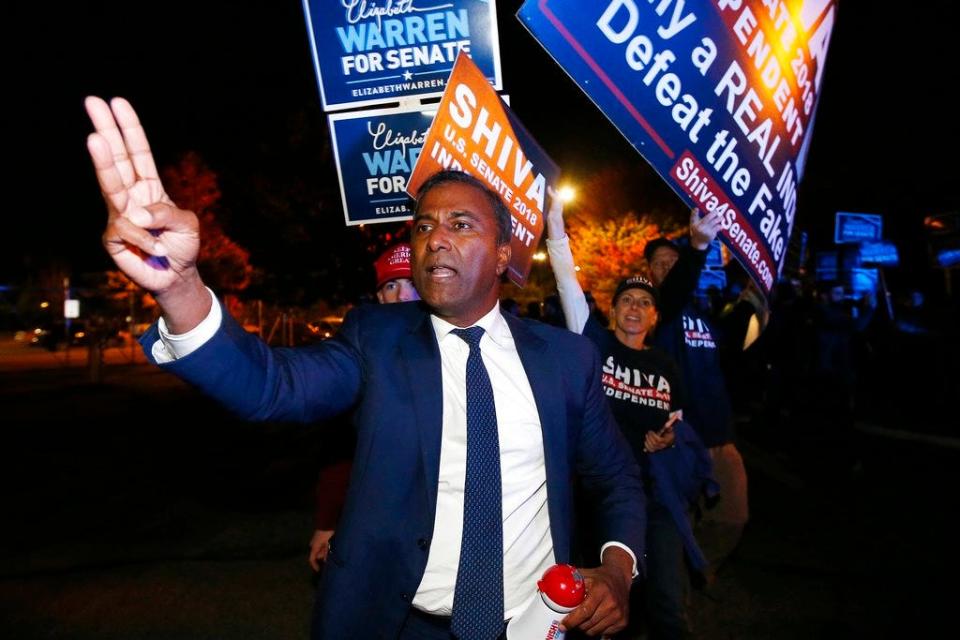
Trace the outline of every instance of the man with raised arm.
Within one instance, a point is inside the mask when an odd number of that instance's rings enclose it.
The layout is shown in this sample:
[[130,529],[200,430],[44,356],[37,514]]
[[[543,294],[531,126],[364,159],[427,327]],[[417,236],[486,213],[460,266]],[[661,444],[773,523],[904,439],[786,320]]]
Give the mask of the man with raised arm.
[[510,260],[510,215],[502,201],[479,181],[460,172],[440,172],[421,186],[411,239],[413,280],[423,301],[361,307],[349,313],[336,337],[305,349],[271,349],[224,313],[197,273],[198,227],[194,213],[178,209],[162,189],[142,126],[127,101],[87,98],[87,109],[97,130],[87,141],[110,217],[102,240],[119,267],[139,285],[153,291],[164,317],[141,339],[146,351],[156,361],[247,419],[313,421],[353,409],[358,441],[346,504],[330,549],[315,608],[313,634],[317,638],[428,638],[490,640],[503,636],[504,622],[520,612],[536,593],[536,581],[550,565],[572,560],[573,481],[576,476],[597,502],[603,541],[600,567],[582,570],[589,595],[562,623],[595,636],[616,632],[625,626],[627,594],[643,553],[644,499],[639,470],[611,415],[601,389],[598,354],[588,341],[569,332],[502,314],[498,302],[500,278]]
[[747,478],[742,458],[735,443],[732,407],[720,362],[719,343],[709,318],[694,305],[693,295],[705,263],[708,246],[718,232],[716,228],[709,237],[696,237],[692,218],[690,246],[680,246],[664,236],[649,242],[644,250],[654,284],[659,288],[661,303],[661,327],[654,336],[653,344],[670,354],[678,364],[685,383],[698,392],[691,395],[685,409],[685,417],[697,431],[712,457],[715,476],[720,486],[720,500],[703,511],[703,516],[698,524],[697,538],[711,566],[706,575],[708,582],[712,582],[715,572],[730,555],[739,543],[748,515]]

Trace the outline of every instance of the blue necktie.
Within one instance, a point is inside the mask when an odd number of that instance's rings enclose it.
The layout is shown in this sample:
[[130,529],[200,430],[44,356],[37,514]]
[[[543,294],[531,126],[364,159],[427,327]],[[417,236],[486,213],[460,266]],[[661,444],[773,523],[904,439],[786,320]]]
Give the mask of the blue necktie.
[[462,540],[452,613],[451,630],[460,640],[494,640],[502,633],[504,620],[503,585],[503,546],[500,456],[496,414],[492,386],[481,356],[479,344],[484,332],[482,326],[451,331],[469,344],[466,374],[467,447]]

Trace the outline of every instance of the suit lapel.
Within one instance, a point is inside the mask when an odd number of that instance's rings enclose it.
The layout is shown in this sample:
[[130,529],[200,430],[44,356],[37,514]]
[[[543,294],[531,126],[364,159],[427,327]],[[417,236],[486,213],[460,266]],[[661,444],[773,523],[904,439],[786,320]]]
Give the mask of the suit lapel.
[[425,484],[430,512],[431,525],[435,516],[442,430],[443,400],[440,356],[435,333],[428,312],[411,325],[409,339],[401,341],[400,347],[407,376],[415,414],[421,455],[425,476]]
[[514,339],[517,350],[533,393],[540,420],[543,439],[547,484],[548,501],[554,544],[554,550],[556,558],[567,558],[569,554],[569,536],[562,533],[568,525],[561,506],[563,496],[568,496],[570,491],[567,458],[567,423],[566,398],[558,360],[549,351],[547,342],[535,334],[518,319],[505,312],[504,317],[507,321]]
[[[554,436],[560,436],[561,442],[566,437],[566,398],[560,393],[563,389],[558,360],[549,352],[548,343],[534,333],[519,320],[508,314],[504,314],[513,335],[518,353],[531,386],[545,436],[545,449],[547,443],[556,444]],[[551,453],[556,453],[566,448],[562,447],[547,452],[549,462]]]

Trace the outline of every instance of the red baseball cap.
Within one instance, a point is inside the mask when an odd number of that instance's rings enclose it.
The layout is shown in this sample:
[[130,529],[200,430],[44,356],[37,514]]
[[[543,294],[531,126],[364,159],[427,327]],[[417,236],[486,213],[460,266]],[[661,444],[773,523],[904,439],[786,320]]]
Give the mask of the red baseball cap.
[[411,259],[411,246],[406,243],[400,243],[389,248],[378,258],[374,264],[377,279],[376,288],[378,289],[391,280],[402,278],[412,278]]

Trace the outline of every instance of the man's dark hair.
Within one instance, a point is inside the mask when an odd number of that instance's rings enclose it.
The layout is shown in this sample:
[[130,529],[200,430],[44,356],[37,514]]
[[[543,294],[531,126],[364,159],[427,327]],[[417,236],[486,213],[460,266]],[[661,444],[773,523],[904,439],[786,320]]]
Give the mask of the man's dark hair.
[[461,171],[445,170],[436,173],[426,180],[420,187],[414,210],[414,218],[419,212],[421,203],[429,191],[444,184],[453,183],[467,184],[476,188],[483,192],[488,199],[493,210],[499,230],[498,239],[498,245],[509,244],[512,232],[511,223],[511,216],[506,206],[497,193],[492,190],[484,183],[470,174]]
[[677,244],[671,240],[665,237],[659,237],[647,243],[644,248],[644,257],[649,263],[656,250],[662,247],[667,247],[673,250],[679,254],[680,250]]

